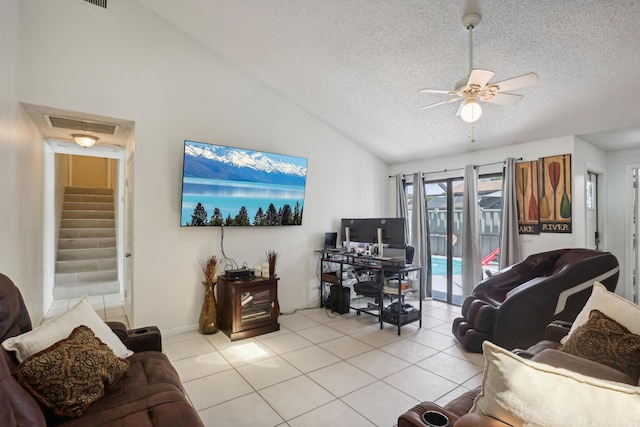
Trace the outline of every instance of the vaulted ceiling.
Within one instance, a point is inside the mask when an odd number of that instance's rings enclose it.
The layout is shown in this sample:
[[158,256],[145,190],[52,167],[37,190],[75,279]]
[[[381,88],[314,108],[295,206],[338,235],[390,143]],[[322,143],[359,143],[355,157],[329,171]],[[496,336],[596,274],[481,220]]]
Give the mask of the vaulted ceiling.
[[[142,5],[225,60],[391,164],[567,135],[578,135],[606,150],[640,146],[640,0],[541,0],[529,1],[493,0],[364,0],[138,0]],[[469,36],[461,21],[465,8],[479,8],[483,18],[473,33],[473,67],[495,72],[492,83],[534,71],[539,77],[538,85],[513,91],[525,97],[510,107],[483,103],[483,115],[473,126],[474,144],[469,141],[470,126],[456,116],[458,102],[418,111],[421,106],[448,99],[447,95],[418,93],[421,88],[451,89],[469,74]]]
[[[215,53],[390,163],[568,135],[579,135],[607,150],[640,145],[640,1],[634,0],[479,0],[468,5],[466,0],[139,0],[143,5]],[[418,93],[421,88],[453,89],[457,81],[468,76],[469,58],[468,32],[460,22],[465,7],[479,7],[483,19],[474,31],[474,67],[494,71],[494,82],[530,72],[539,74],[538,85],[513,92],[525,95],[516,105],[504,106],[483,104],[483,116],[472,126],[476,143],[469,143],[469,126],[458,117],[456,102],[421,111],[421,106],[447,99],[446,95]]]

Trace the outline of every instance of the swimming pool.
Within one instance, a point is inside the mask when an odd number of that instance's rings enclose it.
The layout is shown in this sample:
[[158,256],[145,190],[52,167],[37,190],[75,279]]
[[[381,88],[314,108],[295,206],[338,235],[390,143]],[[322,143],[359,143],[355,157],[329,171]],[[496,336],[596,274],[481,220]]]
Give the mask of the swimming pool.
[[[442,256],[433,256],[432,254],[432,259],[431,263],[432,267],[432,276],[447,276],[447,270],[446,257]],[[460,275],[462,272],[462,262],[460,258],[453,258],[452,263],[453,271],[453,275]]]

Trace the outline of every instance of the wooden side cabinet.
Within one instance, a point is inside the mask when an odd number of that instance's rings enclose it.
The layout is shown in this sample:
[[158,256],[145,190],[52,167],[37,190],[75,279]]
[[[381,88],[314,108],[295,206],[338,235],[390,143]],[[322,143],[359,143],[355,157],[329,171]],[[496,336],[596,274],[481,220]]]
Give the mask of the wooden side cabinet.
[[278,318],[279,310],[277,295],[277,286],[278,278],[255,278],[251,280],[231,281],[222,276],[218,276],[218,290],[219,313],[220,317],[219,324],[221,330],[233,341],[279,330]]

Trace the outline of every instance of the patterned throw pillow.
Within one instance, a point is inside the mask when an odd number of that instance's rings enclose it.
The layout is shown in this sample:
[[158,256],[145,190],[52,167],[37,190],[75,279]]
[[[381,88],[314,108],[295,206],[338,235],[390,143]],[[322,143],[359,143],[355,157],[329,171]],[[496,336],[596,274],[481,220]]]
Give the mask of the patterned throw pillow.
[[61,340],[49,347],[31,356],[13,370],[13,374],[20,384],[28,390],[41,404],[50,409],[58,416],[72,418],[78,417],[85,413],[89,406],[104,396],[105,388],[115,383],[128,372],[129,361],[118,358],[110,348],[96,337],[91,329],[83,325],[74,329],[68,338]]
[[560,350],[587,359],[594,361],[621,371],[636,381],[640,376],[640,336],[632,333],[624,326],[599,311],[594,309],[590,312],[589,319],[572,333]]
[[18,361],[22,362],[32,355],[51,346],[55,343],[68,337],[77,326],[84,325],[91,329],[95,336],[110,347],[118,357],[126,358],[134,354],[123,343],[113,331],[97,313],[89,303],[85,295],[74,307],[30,331],[7,339],[2,342],[2,347],[8,351],[14,351]]

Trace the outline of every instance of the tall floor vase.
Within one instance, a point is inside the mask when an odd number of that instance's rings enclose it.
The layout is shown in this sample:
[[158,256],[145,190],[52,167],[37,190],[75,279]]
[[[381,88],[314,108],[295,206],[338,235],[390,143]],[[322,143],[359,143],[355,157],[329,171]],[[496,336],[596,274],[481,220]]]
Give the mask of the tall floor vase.
[[199,321],[199,329],[202,334],[212,334],[218,332],[218,323],[217,304],[214,291],[215,283],[202,283],[205,287],[205,294]]

